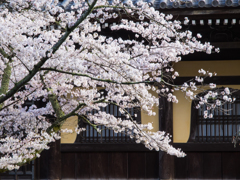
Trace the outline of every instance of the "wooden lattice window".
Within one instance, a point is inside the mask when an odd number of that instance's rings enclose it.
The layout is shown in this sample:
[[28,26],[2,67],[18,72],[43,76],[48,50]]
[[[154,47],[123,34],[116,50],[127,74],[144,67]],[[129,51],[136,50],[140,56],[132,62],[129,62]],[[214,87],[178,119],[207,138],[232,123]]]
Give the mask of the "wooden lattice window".
[[[93,127],[88,124],[84,124],[84,126],[86,129],[86,131],[81,132],[77,137],[75,143],[88,143],[92,144],[97,143],[95,144],[102,143],[111,143],[135,143],[135,141],[128,136],[130,135],[127,135],[127,132],[123,133],[116,133],[112,130],[108,129],[104,126],[98,126],[101,131],[101,133],[98,133]],[[113,115],[117,118],[125,119],[125,116],[119,111],[119,107],[112,104],[111,104],[100,110],[105,112]],[[126,109],[131,116],[133,120],[138,121],[136,122],[141,123],[141,114],[139,109],[137,108],[130,108]],[[93,111],[90,113],[95,113],[98,111]],[[134,114],[137,114],[137,117],[134,116]]]
[[232,139],[240,129],[240,95],[239,91],[235,93],[231,96],[236,98],[236,101],[233,103],[228,103],[224,104],[221,108],[225,110],[216,109],[212,112],[213,114],[213,118],[204,118],[204,110],[207,108],[203,106],[202,108],[196,109],[195,106],[196,102],[192,101],[191,128],[189,142],[195,142],[218,143],[231,143]]
[[33,180],[35,179],[34,172],[34,161],[32,161],[22,166],[17,170],[17,169],[11,171],[3,172],[5,173],[0,173],[0,179],[5,180],[16,180],[20,179],[29,180]]

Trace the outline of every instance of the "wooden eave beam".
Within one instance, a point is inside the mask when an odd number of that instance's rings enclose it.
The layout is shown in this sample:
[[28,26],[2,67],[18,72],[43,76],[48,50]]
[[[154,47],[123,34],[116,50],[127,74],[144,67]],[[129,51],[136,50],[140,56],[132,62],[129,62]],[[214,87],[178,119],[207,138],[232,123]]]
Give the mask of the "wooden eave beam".
[[118,143],[110,144],[89,144],[79,143],[76,143],[72,144],[61,144],[61,152],[111,152],[116,151],[120,152],[131,151],[135,151],[150,152],[150,150],[146,148],[143,144],[135,144],[137,143],[129,144],[116,144]]
[[222,152],[223,151],[235,152],[238,151],[238,152],[240,151],[240,147],[238,144],[236,148],[235,149],[233,143],[229,142],[230,143],[173,143],[173,146],[176,148],[181,148],[184,152],[193,151],[210,151],[214,151],[214,152],[218,151]]

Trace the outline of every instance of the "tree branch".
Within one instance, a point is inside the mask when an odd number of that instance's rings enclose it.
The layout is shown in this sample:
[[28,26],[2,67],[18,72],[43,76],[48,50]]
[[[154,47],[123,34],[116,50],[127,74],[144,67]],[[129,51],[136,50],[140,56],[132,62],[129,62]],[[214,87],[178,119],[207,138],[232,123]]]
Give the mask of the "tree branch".
[[[47,130],[48,133],[52,131],[53,128],[57,126],[65,120],[70,117],[76,115],[78,116],[78,114],[76,114],[76,111],[83,107],[83,106],[87,106],[86,105],[85,103],[80,103],[75,109],[66,115],[61,117],[62,118],[57,119]],[[108,103],[110,102],[105,102],[105,99],[101,99],[103,100],[99,100],[92,103],[94,104],[99,103]]]
[[73,73],[69,72],[56,69],[52,68],[41,68],[40,70],[54,71],[57,72],[71,75],[76,76],[88,77],[89,78],[93,80],[104,82],[112,83],[117,84],[127,84],[125,85],[134,84],[149,83],[155,83],[152,81],[147,81],[131,82],[118,82],[113,80],[105,79],[101,79],[92,77],[86,74],[77,73]]
[[[59,119],[65,115],[61,108],[61,107],[58,101],[57,97],[53,92],[52,94],[48,94],[48,97],[51,104],[55,113],[56,113],[57,119]],[[43,75],[40,75],[41,80],[44,86],[47,90],[49,92],[51,92],[51,89],[47,87],[44,81]],[[48,73],[48,72],[49,71],[45,72]]]
[[54,94],[49,94],[48,97],[49,97],[49,101],[50,101],[55,113],[56,113],[57,119],[59,119],[63,117],[65,115],[61,108],[61,107],[57,99],[57,96]]
[[[0,111],[18,102],[22,100],[24,98],[19,98],[19,99],[1,108],[0,107]],[[38,89],[34,89],[34,90],[25,96],[26,97],[27,97],[36,91]]]
[[[12,57],[10,56],[6,53],[5,52],[4,50],[0,48],[0,52],[3,56],[9,60],[6,65],[6,68],[4,69],[2,78],[0,91],[0,95],[5,95],[7,93],[9,86],[10,79],[11,73],[11,71],[12,73],[10,64],[12,61]],[[0,105],[0,110],[3,106],[3,102],[1,102]]]

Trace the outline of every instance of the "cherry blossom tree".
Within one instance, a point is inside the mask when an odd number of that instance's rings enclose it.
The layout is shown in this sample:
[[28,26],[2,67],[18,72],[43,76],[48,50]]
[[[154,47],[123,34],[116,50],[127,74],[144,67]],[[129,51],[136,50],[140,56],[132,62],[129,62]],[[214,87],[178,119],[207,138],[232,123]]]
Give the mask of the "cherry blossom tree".
[[[180,86],[174,85],[174,80],[179,74],[173,68],[173,63],[181,62],[181,56],[198,51],[203,51],[210,54],[214,48],[208,43],[202,43],[196,39],[201,36],[193,37],[191,31],[181,31],[181,22],[172,19],[172,15],[165,15],[154,9],[150,3],[139,1],[135,3],[131,1],[81,0],[76,0],[60,2],[56,0],[5,0],[0,3],[0,77],[1,82],[0,99],[0,170],[12,170],[33,159],[40,156],[41,151],[48,148],[47,144],[60,138],[60,127],[68,117],[77,116],[97,129],[100,124],[117,132],[126,132],[138,142],[142,143],[149,149],[161,150],[179,157],[184,157],[185,153],[169,145],[170,137],[164,132],[151,132],[152,124],[137,124],[127,112],[126,108],[138,107],[150,116],[156,115],[152,110],[153,105],[159,105],[158,97],[153,96],[149,90],[154,91],[171,102],[178,103],[177,97],[172,94],[177,90],[182,91],[188,98],[200,100],[197,107],[207,103],[206,117],[211,117],[210,110],[227,101],[232,101],[229,90],[225,88],[225,94],[209,92],[202,97],[195,95],[201,90],[196,84],[203,85],[204,78],[213,74],[203,70],[199,71],[200,75],[195,79]],[[117,118],[110,114],[100,111],[101,107],[105,107],[109,104],[113,104],[119,107],[122,114],[126,115],[126,120]],[[110,22],[117,22],[111,26],[111,31],[117,33],[122,30],[129,34],[129,38],[117,37],[110,34],[104,35],[103,24]],[[99,88],[105,89],[106,94],[99,93]],[[76,132],[84,131],[82,127],[77,127]],[[90,110],[97,110],[98,113],[90,114]],[[214,88],[215,84],[208,84],[209,88]],[[25,102],[35,102],[30,106]],[[49,121],[49,116],[55,117]],[[41,106],[36,105],[41,102]]]

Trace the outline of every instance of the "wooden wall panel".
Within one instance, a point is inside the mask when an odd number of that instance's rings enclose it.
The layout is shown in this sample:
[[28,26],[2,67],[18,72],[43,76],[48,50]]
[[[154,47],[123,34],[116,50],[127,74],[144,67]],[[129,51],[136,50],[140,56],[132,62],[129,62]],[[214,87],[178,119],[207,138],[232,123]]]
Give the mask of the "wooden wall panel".
[[107,179],[108,177],[109,172],[108,169],[109,165],[108,160],[108,153],[97,153],[93,152],[95,153],[90,153],[90,164],[91,162],[90,169],[90,178]]
[[128,155],[128,178],[132,178],[134,179],[141,178],[145,178],[145,153],[139,152],[129,152]]
[[[236,179],[240,180],[240,172],[239,168],[240,152],[193,152],[189,151],[186,158],[178,158],[171,156],[170,157],[174,158],[174,164],[170,167],[167,178],[162,175],[166,175],[166,171],[162,172],[160,165],[164,168],[164,161],[161,161],[161,152],[93,152],[77,152],[61,153],[61,173],[62,179],[91,179],[95,178],[100,179],[156,179],[210,179]],[[36,179],[50,179],[50,172],[49,161],[50,151],[43,151],[41,154],[41,158],[36,160],[35,166]],[[163,156],[170,156],[164,153]],[[174,171],[172,175],[170,171]]]
[[238,159],[236,158],[238,153],[234,152],[224,152],[226,153],[222,153],[222,167],[223,179],[236,179],[237,171],[240,171],[239,168],[239,161],[240,159]]
[[153,179],[153,178],[157,179],[159,176],[159,160],[158,162],[159,156],[159,152],[146,152],[146,160],[145,164],[146,174],[146,178],[149,179]]
[[[187,152],[187,157],[183,158],[174,158],[174,179],[228,179],[236,179],[240,180],[239,159],[240,161],[240,152]],[[167,178],[163,178],[161,179],[165,179]]]
[[240,180],[240,172],[239,168],[240,156],[240,152],[237,152],[233,155],[235,155],[235,159],[236,165],[235,163],[236,169],[236,179],[239,180]]
[[62,179],[75,179],[76,175],[75,177],[75,153],[62,153],[61,159],[62,161]]
[[208,153],[203,153],[203,178],[206,179],[222,179],[222,171],[221,167],[222,163],[221,158],[221,154],[220,152],[216,153],[212,152],[206,152]]
[[153,178],[157,179],[159,176],[158,152],[147,152],[149,153],[141,152],[109,152],[105,153],[101,152],[97,153],[98,152],[80,152],[78,153],[62,153],[62,179],[107,179],[126,179],[131,178],[135,179],[140,178],[140,179],[144,178],[153,179]]
[[44,150],[41,154],[40,158],[37,161],[37,165],[40,167],[36,167],[35,170],[38,171],[37,177],[35,178],[40,179],[47,179],[49,176],[49,163],[48,158],[49,152],[48,150]]
[[128,158],[128,153],[124,152],[113,152],[109,153],[109,178],[112,179],[112,178],[123,179],[121,178],[127,179],[128,177]]
[[75,166],[75,170],[76,178],[79,179],[89,179],[90,177],[90,154],[88,153],[83,152],[79,153],[76,153],[75,159],[76,157]]
[[187,179],[188,177],[188,168],[187,164],[188,166],[187,162],[188,156],[184,157],[186,158],[180,158],[174,157],[174,179]]
[[[215,179],[236,179],[240,180],[240,172],[239,168],[240,152],[207,152],[201,151],[197,152],[189,151],[185,158],[178,158],[159,152],[61,152],[61,173],[62,179],[140,179]],[[50,173],[51,169],[49,165],[49,161],[51,154],[50,150],[41,152],[41,158],[36,160],[36,179],[51,179]],[[163,163],[172,164],[162,172],[160,167],[165,167]],[[174,164],[166,162],[169,158],[174,158]],[[164,160],[163,162],[165,156],[170,156]]]
[[202,179],[203,177],[203,154],[198,152],[191,152],[187,153],[187,161],[188,169],[187,167],[188,171],[188,178],[195,179]]

